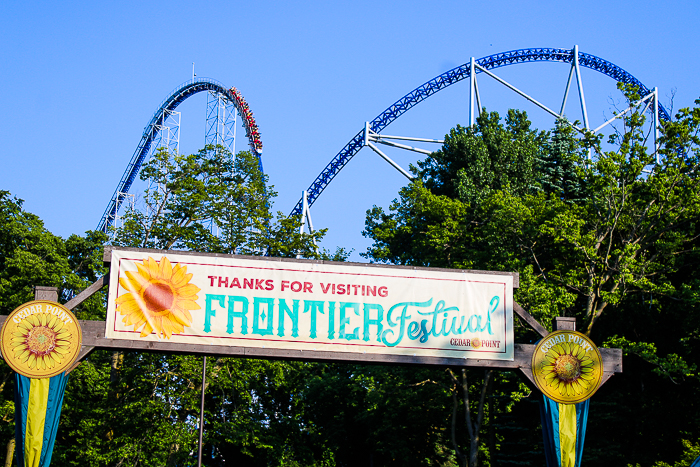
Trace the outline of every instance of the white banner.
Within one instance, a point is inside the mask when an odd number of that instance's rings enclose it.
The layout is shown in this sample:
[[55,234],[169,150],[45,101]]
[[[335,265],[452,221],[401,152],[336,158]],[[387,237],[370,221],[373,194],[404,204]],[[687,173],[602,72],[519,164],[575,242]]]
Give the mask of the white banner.
[[513,360],[513,277],[507,273],[470,273],[461,271],[397,268],[369,265],[221,256],[160,251],[135,251],[113,249],[112,253],[106,331],[107,338],[180,343],[313,351],[506,360]]

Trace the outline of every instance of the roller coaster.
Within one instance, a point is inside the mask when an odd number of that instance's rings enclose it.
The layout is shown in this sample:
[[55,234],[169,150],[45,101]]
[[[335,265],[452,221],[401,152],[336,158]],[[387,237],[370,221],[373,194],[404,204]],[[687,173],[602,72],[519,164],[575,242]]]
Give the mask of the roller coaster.
[[[470,79],[469,120],[472,125],[482,106],[478,90],[477,75],[484,75],[494,79],[556,118],[563,118],[570,88],[574,79],[577,85],[583,120],[583,128],[576,129],[597,132],[635,107],[644,106],[642,112],[650,111],[655,139],[661,121],[670,121],[670,116],[664,107],[659,103],[658,90],[648,88],[632,75],[617,65],[593,55],[581,52],[576,45],[573,49],[545,48],[520,49],[491,55],[470,61],[443,73],[419,86],[398,100],[372,120],[365,123],[363,127],[331,160],[306,190],[291,212],[292,215],[302,215],[302,219],[307,219],[308,210],[335,177],[364,146],[369,146],[409,178],[409,174],[392,161],[375,146],[374,142],[425,153],[431,152],[388,141],[398,139],[431,142],[441,141],[416,138],[383,136],[379,133],[406,112],[436,93],[466,79]],[[164,100],[147,125],[140,141],[98,225],[98,230],[106,231],[113,223],[121,205],[149,152],[163,129],[168,115],[182,102],[196,93],[208,91],[217,98],[219,102],[233,107],[241,117],[251,151],[258,157],[262,168],[262,144],[260,133],[247,103],[235,88],[226,89],[220,82],[209,79],[194,79],[180,86]],[[535,99],[496,75],[491,70],[507,66],[533,62],[557,62],[570,65],[570,71],[561,107],[558,112],[548,108]],[[618,82],[635,87],[642,98],[595,129],[589,126],[584,92],[580,70],[581,66],[596,71]],[[221,135],[230,123],[217,121],[214,137],[221,139]]]
[[[235,87],[227,89],[218,81],[206,78],[201,78],[189,81],[181,85],[164,100],[154,114],[145,128],[141,139],[100,221],[97,230],[105,231],[114,223],[121,204],[127,195],[140,170],[141,166],[151,151],[159,148],[152,143],[158,141],[164,129],[170,129],[167,123],[168,118],[183,101],[200,92],[208,91],[216,97],[216,102],[234,108],[241,117],[251,151],[258,159],[262,170],[262,141],[260,131],[248,104],[240,93]],[[235,125],[235,121],[226,120],[226,116],[218,113],[218,106],[214,106],[214,116],[211,111],[207,112],[208,119],[212,121],[213,132],[208,132],[207,144],[223,142],[223,134],[226,130],[226,126]]]

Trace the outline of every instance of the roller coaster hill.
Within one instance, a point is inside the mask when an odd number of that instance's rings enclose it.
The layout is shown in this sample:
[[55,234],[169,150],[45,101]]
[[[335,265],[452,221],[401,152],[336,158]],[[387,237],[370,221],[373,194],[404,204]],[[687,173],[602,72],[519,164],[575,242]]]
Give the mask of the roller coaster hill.
[[[176,123],[169,122],[175,114],[180,115],[174,110],[189,97],[201,92],[208,92],[209,96],[207,115],[207,133],[204,144],[222,144],[232,150],[235,138],[235,115],[239,114],[250,150],[258,159],[261,170],[263,144],[260,130],[248,103],[236,87],[226,88],[216,80],[205,78],[198,78],[187,82],[180,86],[163,101],[145,128],[141,139],[116,188],[98,225],[97,230],[106,231],[114,224],[121,206],[127,196],[143,164],[155,150],[163,146],[178,151],[179,137],[179,119]],[[174,148],[171,139],[166,137],[176,134]]]
[[[642,113],[649,112],[655,144],[661,122],[671,120],[668,112],[659,102],[658,88],[649,88],[621,67],[599,57],[579,51],[577,45],[572,49],[544,48],[517,49],[476,59],[472,57],[469,62],[447,71],[419,86],[392,104],[372,120],[364,123],[361,128],[332,159],[309,186],[291,211],[291,215],[301,215],[311,230],[309,209],[329,184],[363,147],[368,146],[410,180],[412,175],[402,168],[379,149],[377,143],[430,155],[432,151],[400,144],[397,140],[417,141],[427,143],[442,143],[442,140],[382,135],[382,131],[406,112],[440,91],[461,81],[469,80],[469,124],[473,125],[482,106],[477,80],[478,75],[492,79],[557,119],[565,117],[567,98],[572,87],[577,87],[583,125],[576,130],[596,133],[634,108],[642,107]],[[199,78],[188,81],[179,87],[164,100],[147,125],[140,141],[100,220],[97,229],[105,232],[114,223],[120,208],[140,170],[142,164],[155,148],[172,144],[168,140],[163,144],[165,131],[170,132],[180,123],[168,126],[167,121],[180,103],[198,92],[208,91],[206,144],[222,144],[230,148],[236,138],[230,127],[235,124],[235,114],[240,115],[251,152],[257,157],[262,170],[262,141],[260,131],[248,104],[236,87],[227,88],[216,80]],[[512,65],[545,62],[561,63],[570,67],[560,110],[555,111],[495,74],[493,70]],[[616,82],[637,88],[640,99],[628,108],[596,127],[589,122],[581,68],[587,68],[610,78]]]

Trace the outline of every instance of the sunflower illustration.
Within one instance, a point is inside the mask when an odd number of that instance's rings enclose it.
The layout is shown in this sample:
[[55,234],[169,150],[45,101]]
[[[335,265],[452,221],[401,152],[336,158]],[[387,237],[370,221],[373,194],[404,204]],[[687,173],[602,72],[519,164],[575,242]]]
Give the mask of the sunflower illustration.
[[12,332],[11,347],[16,358],[30,369],[45,370],[51,369],[60,364],[72,352],[70,343],[72,336],[68,328],[64,326],[63,321],[54,315],[43,313],[29,316],[18,324],[16,330]]
[[593,388],[596,378],[594,361],[581,346],[574,342],[561,342],[550,349],[546,354],[541,368],[545,384],[558,391],[561,396],[572,397],[580,396]]
[[189,310],[196,310],[201,308],[196,302],[198,293],[202,289],[189,282],[193,274],[187,274],[186,267],[179,264],[172,266],[169,260],[163,256],[159,262],[150,257],[142,261],[143,265],[136,262],[137,272],[126,271],[126,277],[120,277],[119,284],[129,292],[119,296],[116,300],[117,309],[124,317],[123,322],[128,326],[134,326],[135,331],[141,330],[140,337],[146,337],[154,331],[158,337],[170,338],[173,334],[182,333],[185,326],[191,326],[192,318]]
[[585,335],[575,331],[565,330],[559,330],[551,333],[536,345],[533,353],[531,369],[534,381],[543,394],[559,403],[572,404],[581,402],[591,397],[596,391],[602,379],[603,371],[603,362],[600,352],[593,342]]

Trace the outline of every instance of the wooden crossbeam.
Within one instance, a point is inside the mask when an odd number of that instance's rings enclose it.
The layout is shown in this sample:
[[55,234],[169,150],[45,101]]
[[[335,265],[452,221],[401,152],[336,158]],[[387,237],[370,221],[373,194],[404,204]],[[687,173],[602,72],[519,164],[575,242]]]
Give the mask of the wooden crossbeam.
[[[533,387],[535,386],[532,370],[532,358],[535,346],[531,344],[514,344],[514,357],[513,361],[486,360],[474,358],[459,358],[380,354],[363,354],[338,352],[271,349],[252,347],[204,345],[175,343],[167,341],[145,341],[110,339],[105,337],[106,322],[79,320],[83,337],[82,348],[75,362],[67,372],[76,368],[85,357],[95,349],[108,349],[128,351],[173,353],[255,358],[339,362],[416,365],[435,365],[459,367],[481,367],[489,369],[512,370],[519,370]],[[622,373],[622,349],[599,348],[603,362],[602,386],[614,373]],[[65,304],[71,310],[109,283],[108,273]],[[514,312],[540,335],[545,337],[550,333],[518,303],[514,303]],[[57,299],[56,288],[35,287],[35,295],[37,299]],[[564,329],[575,330],[575,318],[558,317],[555,323],[555,330]],[[7,315],[0,315],[0,327],[4,322]],[[106,247],[104,260],[108,262],[108,252]]]
[[[169,341],[143,341],[105,338],[105,321],[79,320],[83,338],[83,347],[74,365],[69,371],[76,367],[81,359],[95,349],[107,349],[128,351],[207,355],[251,358],[364,363],[417,365],[435,365],[459,367],[481,367],[490,369],[513,370],[520,370],[527,379],[534,384],[531,369],[531,363],[535,345],[527,344],[514,344],[514,361],[501,361],[470,358],[463,359],[457,358],[378,354],[365,354],[334,352],[271,349],[252,347],[222,346],[174,343]],[[603,383],[614,374],[622,372],[622,353],[620,349],[600,348],[604,368]],[[1,327],[7,316],[3,314],[0,318]]]

